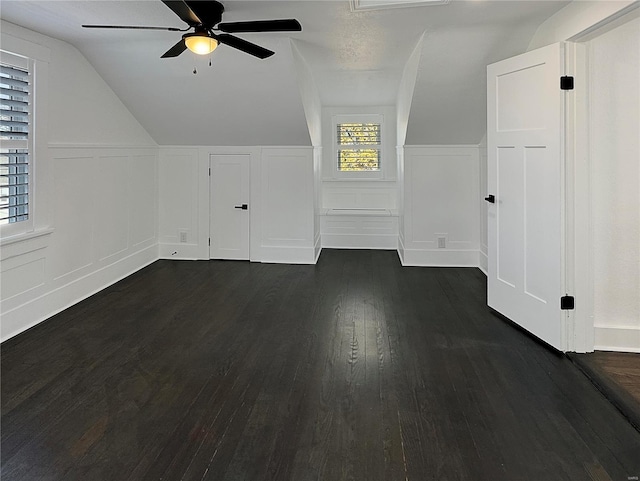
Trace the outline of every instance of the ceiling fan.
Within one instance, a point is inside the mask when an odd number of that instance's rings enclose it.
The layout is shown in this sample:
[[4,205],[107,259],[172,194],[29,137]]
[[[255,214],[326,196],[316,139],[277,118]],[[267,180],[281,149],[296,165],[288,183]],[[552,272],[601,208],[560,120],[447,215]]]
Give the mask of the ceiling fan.
[[209,54],[221,43],[262,59],[272,56],[275,52],[230,34],[237,33],[301,31],[302,27],[298,21],[294,19],[265,20],[221,23],[224,6],[220,2],[213,0],[162,0],[181,20],[188,24],[187,28],[181,29],[173,27],[97,25],[81,25],[85,28],[131,29],[148,30],[162,30],[184,32],[193,31],[182,35],[182,39],[161,56],[161,58],[177,57],[187,49],[202,55]]

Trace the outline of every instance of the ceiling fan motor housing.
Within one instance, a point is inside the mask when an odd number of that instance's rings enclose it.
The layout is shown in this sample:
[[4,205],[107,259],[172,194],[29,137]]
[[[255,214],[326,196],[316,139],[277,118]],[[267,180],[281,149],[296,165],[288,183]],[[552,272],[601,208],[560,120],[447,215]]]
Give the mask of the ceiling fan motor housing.
[[209,29],[203,26],[197,26],[199,27],[194,27],[194,31],[183,34],[182,37],[184,39],[188,37],[195,36],[203,36],[212,37],[213,39],[211,29]]
[[201,20],[207,23],[203,23],[203,26],[210,29],[222,21],[222,16],[224,12],[224,7],[221,3],[216,1],[211,1],[208,6],[208,17],[206,20],[202,19]]

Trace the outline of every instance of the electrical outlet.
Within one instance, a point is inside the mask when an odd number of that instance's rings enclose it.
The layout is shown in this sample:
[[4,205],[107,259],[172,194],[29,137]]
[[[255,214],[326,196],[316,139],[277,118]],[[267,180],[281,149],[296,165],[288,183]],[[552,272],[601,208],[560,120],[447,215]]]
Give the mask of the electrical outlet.
[[437,244],[438,248],[446,248],[446,237],[440,236],[438,237],[437,238]]
[[179,231],[179,239],[180,243],[187,243],[187,232],[185,231]]

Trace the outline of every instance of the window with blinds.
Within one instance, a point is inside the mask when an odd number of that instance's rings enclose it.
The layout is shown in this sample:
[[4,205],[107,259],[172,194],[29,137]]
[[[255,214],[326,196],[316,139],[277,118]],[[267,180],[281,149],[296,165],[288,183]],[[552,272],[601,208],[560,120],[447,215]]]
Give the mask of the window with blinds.
[[381,138],[381,125],[378,123],[337,123],[338,167],[338,171],[347,172],[379,171],[381,158],[380,152]]
[[31,86],[28,60],[21,57],[16,57],[14,62],[8,63],[4,61],[8,58],[13,58],[3,52],[2,61],[0,65],[0,225],[10,224],[24,221],[29,219],[29,177],[30,165],[29,160],[31,129]]

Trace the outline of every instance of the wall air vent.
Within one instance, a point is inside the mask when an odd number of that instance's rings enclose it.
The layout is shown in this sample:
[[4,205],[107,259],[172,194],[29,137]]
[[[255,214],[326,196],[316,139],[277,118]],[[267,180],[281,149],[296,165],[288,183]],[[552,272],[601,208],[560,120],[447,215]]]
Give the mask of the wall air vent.
[[351,10],[352,12],[370,10],[380,10],[394,8],[398,8],[416,6],[432,6],[448,4],[451,0],[350,0]]

